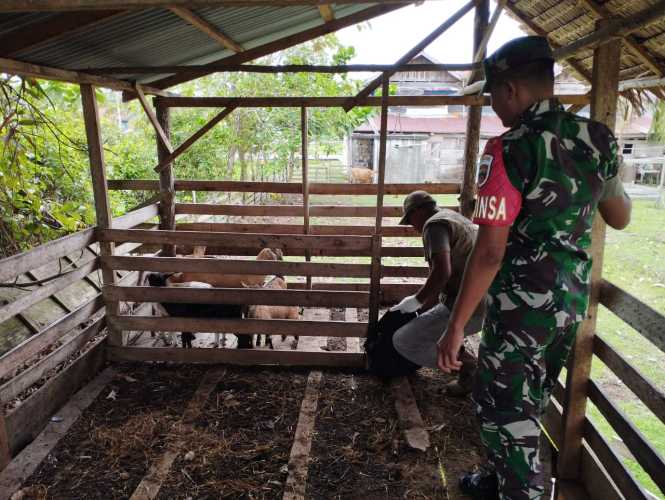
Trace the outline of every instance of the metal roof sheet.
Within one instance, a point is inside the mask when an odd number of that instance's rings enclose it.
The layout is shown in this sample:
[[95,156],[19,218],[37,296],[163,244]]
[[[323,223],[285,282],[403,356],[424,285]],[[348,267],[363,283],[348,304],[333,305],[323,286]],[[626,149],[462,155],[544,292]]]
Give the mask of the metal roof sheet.
[[[127,12],[73,32],[38,44],[12,54],[11,58],[32,63],[67,69],[97,68],[99,67],[204,64],[234,54],[217,42],[167,9],[147,9]],[[291,6],[215,7],[197,9],[193,11],[247,49],[259,46],[324,23],[317,6]],[[19,30],[28,29],[31,24],[51,19],[60,14],[54,13],[28,13],[24,14],[0,14],[0,37]],[[333,5],[336,17],[344,17],[377,4],[375,3]],[[146,83],[168,75],[116,75],[120,78]]]

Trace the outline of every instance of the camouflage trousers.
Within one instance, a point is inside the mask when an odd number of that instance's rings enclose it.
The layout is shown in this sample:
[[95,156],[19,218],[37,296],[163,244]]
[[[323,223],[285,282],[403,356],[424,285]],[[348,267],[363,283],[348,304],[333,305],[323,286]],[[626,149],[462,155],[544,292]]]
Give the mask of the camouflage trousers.
[[550,328],[522,325],[512,329],[488,318],[484,326],[474,387],[474,397],[481,430],[481,439],[487,451],[489,464],[497,473],[500,498],[514,500],[542,498],[544,491],[544,479],[541,472],[538,449],[541,431],[539,423],[562,368],[565,364],[575,338],[578,323],[564,328]]

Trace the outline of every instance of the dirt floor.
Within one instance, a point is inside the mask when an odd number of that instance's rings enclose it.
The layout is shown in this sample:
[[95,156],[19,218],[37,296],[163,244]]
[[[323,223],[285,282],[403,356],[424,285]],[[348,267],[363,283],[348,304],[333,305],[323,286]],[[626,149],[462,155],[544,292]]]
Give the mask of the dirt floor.
[[[306,499],[339,499],[458,498],[456,476],[479,461],[479,444],[470,400],[445,397],[443,387],[449,378],[425,368],[409,378],[433,445],[425,453],[408,449],[399,426],[390,384],[360,372],[329,370],[323,372],[310,457]],[[275,499],[283,497],[290,453],[309,370],[227,366],[192,426],[160,490],[159,499]],[[25,485],[40,493],[36,498],[63,499],[122,499],[130,497],[151,466],[163,455],[186,406],[207,371],[218,368],[207,367],[119,364],[117,376],[86,411]]]

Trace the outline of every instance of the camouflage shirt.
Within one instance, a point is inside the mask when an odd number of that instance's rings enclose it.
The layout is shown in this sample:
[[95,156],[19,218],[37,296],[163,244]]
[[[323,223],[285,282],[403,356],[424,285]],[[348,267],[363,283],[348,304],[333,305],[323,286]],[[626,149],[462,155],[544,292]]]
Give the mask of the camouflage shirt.
[[605,182],[617,175],[617,143],[611,131],[603,124],[566,112],[556,99],[539,101],[524,112],[517,124],[501,136],[488,141],[479,166],[478,182],[479,192],[473,221],[480,225],[511,226],[503,263],[489,290],[491,305],[488,317],[506,322],[546,327],[564,327],[584,319],[588,303],[591,257],[587,250],[590,246],[592,222]]

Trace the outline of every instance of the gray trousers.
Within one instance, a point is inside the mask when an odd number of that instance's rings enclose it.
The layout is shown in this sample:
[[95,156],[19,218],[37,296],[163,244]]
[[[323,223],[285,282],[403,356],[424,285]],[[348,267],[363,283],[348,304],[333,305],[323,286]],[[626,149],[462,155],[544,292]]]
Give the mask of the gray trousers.
[[[438,352],[437,343],[447,327],[451,311],[443,304],[439,303],[424,313],[418,316],[396,331],[393,337],[393,345],[399,353],[409,360],[421,366],[437,369],[437,360]],[[478,315],[474,314],[465,327],[465,336],[473,335],[482,329],[484,315]]]

